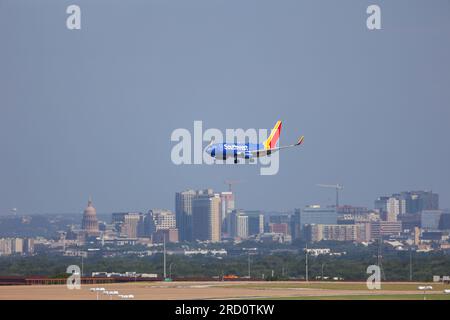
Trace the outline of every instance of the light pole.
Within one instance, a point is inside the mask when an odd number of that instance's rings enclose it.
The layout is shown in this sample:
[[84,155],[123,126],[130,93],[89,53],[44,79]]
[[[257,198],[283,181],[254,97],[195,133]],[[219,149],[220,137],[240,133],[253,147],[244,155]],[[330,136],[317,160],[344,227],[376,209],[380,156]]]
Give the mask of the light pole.
[[412,250],[410,246],[410,261],[409,276],[409,280],[412,281]]
[[324,279],[324,268],[325,264],[323,263],[322,262],[321,271],[321,281],[325,280]]
[[308,282],[308,251],[307,242],[305,245],[305,263],[306,275],[305,279],[306,277],[306,282]]
[[250,257],[250,253],[248,253],[248,279],[252,278],[251,277],[251,266]]
[[169,266],[169,278],[172,279],[172,267],[174,264],[172,261]]
[[166,274],[166,247],[165,232],[163,234],[163,256],[164,272],[164,280],[165,280],[167,275]]

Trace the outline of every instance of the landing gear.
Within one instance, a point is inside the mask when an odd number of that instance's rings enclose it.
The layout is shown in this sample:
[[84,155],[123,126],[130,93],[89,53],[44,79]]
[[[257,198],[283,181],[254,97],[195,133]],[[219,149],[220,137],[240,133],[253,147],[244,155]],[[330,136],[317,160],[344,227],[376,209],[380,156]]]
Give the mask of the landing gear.
[[235,154],[234,157],[234,163],[237,164],[238,162],[237,154]]

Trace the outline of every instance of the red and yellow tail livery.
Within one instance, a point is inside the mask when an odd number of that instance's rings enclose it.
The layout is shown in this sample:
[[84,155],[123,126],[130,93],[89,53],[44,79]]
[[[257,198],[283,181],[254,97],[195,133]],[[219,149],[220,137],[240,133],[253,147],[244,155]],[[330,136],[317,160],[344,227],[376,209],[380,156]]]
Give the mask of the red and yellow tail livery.
[[282,121],[278,120],[280,121],[277,121],[274,127],[271,132],[270,136],[269,137],[264,143],[264,145],[265,149],[269,150],[275,148],[280,136],[282,125]]

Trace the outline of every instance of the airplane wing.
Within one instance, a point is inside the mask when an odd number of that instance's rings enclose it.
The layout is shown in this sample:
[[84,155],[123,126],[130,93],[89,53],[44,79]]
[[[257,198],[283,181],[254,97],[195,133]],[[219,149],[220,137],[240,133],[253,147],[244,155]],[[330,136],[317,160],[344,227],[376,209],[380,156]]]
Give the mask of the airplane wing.
[[268,154],[273,153],[282,149],[284,149],[298,146],[302,144],[304,140],[304,136],[302,136],[298,139],[297,143],[291,145],[283,146],[278,147],[269,149],[262,150],[258,150],[252,151],[250,152],[252,156],[257,157],[265,156]]

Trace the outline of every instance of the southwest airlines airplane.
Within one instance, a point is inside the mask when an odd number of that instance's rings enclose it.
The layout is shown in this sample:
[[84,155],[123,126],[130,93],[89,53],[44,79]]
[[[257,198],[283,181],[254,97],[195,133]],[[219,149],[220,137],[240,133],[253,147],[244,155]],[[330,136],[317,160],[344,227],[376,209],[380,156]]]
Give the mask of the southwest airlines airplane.
[[225,160],[228,158],[234,157],[234,163],[238,163],[238,158],[252,159],[265,156],[285,148],[289,148],[301,145],[305,136],[301,136],[295,144],[284,146],[276,147],[280,134],[282,125],[282,121],[277,121],[268,139],[263,143],[257,144],[247,143],[243,144],[233,143],[222,143],[212,144],[212,142],[205,148],[205,152],[215,159],[221,160]]

